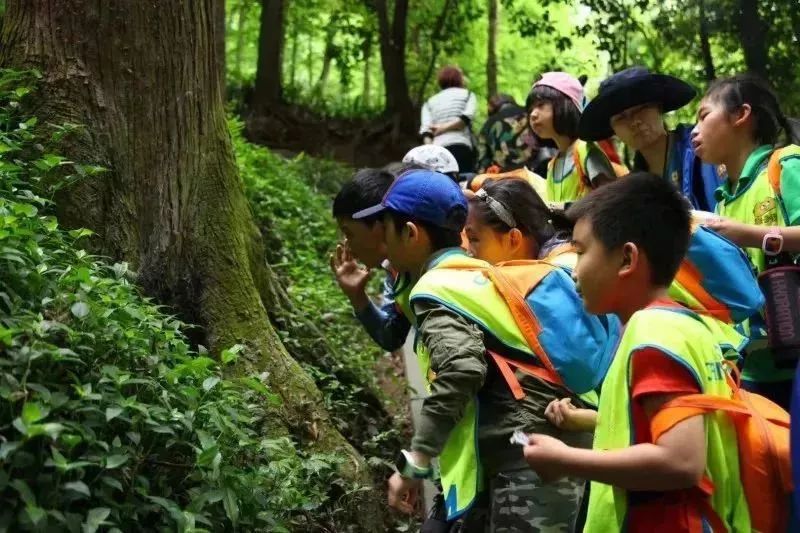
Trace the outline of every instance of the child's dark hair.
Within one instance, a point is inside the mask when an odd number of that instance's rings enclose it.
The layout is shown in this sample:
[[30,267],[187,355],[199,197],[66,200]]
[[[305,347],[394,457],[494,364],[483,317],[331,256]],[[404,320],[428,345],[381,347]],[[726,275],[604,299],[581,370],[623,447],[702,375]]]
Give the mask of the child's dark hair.
[[616,249],[629,242],[634,243],[646,256],[650,265],[653,285],[666,288],[671,283],[688,248],[690,233],[690,216],[689,205],[672,184],[658,176],[643,172],[635,172],[622,179],[597,189],[568,209],[567,216],[574,221],[584,218],[589,218],[594,236],[609,250]]
[[537,103],[544,102],[549,102],[553,110],[553,128],[559,135],[563,135],[573,139],[579,138],[578,131],[581,115],[579,110],[571,99],[559,91],[551,87],[543,85],[533,87],[526,100],[526,108],[529,112]]
[[[487,195],[498,202],[509,211],[521,233],[527,237],[534,239],[541,248],[547,241],[555,235],[554,216],[558,221],[560,226],[570,225],[566,220],[562,221],[563,215],[559,215],[550,210],[528,182],[521,179],[504,179],[502,180],[489,180],[481,186]],[[470,199],[470,207],[481,222],[496,231],[504,233],[509,232],[512,228],[495,213],[487,202],[477,196]]]
[[450,214],[448,221],[450,228],[441,227],[409,216],[405,214],[388,209],[382,214],[392,219],[397,234],[400,234],[407,223],[411,222],[425,230],[431,243],[432,248],[432,252],[451,247],[457,247],[461,245],[461,232],[465,224],[467,215],[466,210],[460,208],[453,210]]
[[706,94],[706,98],[720,102],[729,113],[734,113],[745,104],[750,105],[754,124],[753,135],[756,142],[761,145],[767,144],[774,145],[779,143],[782,131],[787,138],[791,135],[792,130],[786,117],[781,110],[777,96],[767,82],[757,76],[750,74],[740,74],[731,77],[719,79],[711,84]]
[[[344,217],[349,218],[357,212],[380,203],[394,180],[394,175],[382,169],[370,168],[363,168],[356,172],[351,180],[343,185],[333,201],[332,213],[334,218]],[[359,220],[370,226],[381,219],[381,215],[377,214]]]

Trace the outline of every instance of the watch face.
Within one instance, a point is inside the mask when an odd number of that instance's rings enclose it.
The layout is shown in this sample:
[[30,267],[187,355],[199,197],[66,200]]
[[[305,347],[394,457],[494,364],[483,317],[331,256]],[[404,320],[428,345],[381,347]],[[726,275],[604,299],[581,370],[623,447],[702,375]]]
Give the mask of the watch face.
[[399,452],[397,457],[395,461],[395,466],[399,473],[403,473],[406,468],[407,464],[407,460],[405,454]]

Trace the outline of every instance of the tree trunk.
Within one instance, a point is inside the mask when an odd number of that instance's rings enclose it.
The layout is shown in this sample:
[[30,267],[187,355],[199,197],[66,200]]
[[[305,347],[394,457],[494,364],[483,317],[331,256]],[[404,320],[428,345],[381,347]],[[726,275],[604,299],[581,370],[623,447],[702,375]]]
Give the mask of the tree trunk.
[[371,81],[371,67],[372,45],[372,35],[367,35],[364,39],[362,50],[363,52],[364,65],[362,91],[362,104],[365,108],[369,108],[370,103]]
[[[429,83],[433,74],[440,50],[441,38],[435,38],[431,40],[431,54],[426,73],[416,95],[416,102],[422,102]],[[442,34],[447,16],[451,9],[450,5],[453,0],[445,0],[441,11],[437,19],[433,30],[432,35],[439,36]]]
[[322,95],[324,89],[327,84],[335,50],[334,47],[334,40],[336,33],[335,27],[330,23],[326,32],[325,47],[324,51],[322,69],[319,77],[312,92],[317,95]]
[[498,0],[488,0],[488,41],[487,64],[486,70],[487,74],[487,96],[491,97],[497,93],[497,47],[498,25]]
[[215,0],[213,17],[214,16],[217,49],[216,50],[217,70],[221,86],[221,90],[223,101],[226,100],[227,72],[226,55],[226,0]]
[[378,18],[380,51],[384,75],[385,99],[385,111],[395,122],[397,129],[404,132],[413,133],[418,122],[410,96],[405,67],[405,50],[407,17],[409,0],[395,0],[394,5],[394,16],[390,24],[388,11],[387,0],[375,0],[373,4]]
[[282,95],[282,54],[284,35],[284,24],[285,4],[284,0],[262,0],[262,7],[260,19],[258,59],[253,102],[253,107],[257,114],[267,114],[273,105],[280,102]]
[[298,58],[298,33],[297,24],[294,24],[292,28],[291,45],[290,72],[290,86],[292,91],[294,91],[296,86],[297,60]]
[[[220,90],[214,0],[173,1],[156,4],[134,0],[99,2],[87,0],[9,0],[0,39],[0,66],[38,69],[43,75],[33,109],[42,124],[81,123],[87,127],[63,141],[62,152],[72,160],[103,165],[112,170],[101,177],[83,180],[57,196],[59,220],[66,227],[88,227],[97,233],[97,252],[134,265],[142,289],[161,303],[172,306],[183,319],[199,325],[198,338],[215,353],[238,342],[247,347],[232,373],[266,372],[270,386],[284,401],[270,421],[273,431],[291,432],[301,445],[312,451],[347,455],[340,469],[349,486],[371,484],[369,469],[362,458],[332,425],[319,391],[303,369],[286,352],[267,316],[274,303],[268,289],[277,282],[264,261],[264,246],[243,191],[235,163]],[[352,491],[343,497],[348,520],[364,531],[382,531],[383,497],[379,492]]]
[[768,57],[766,40],[767,34],[767,27],[759,13],[758,6],[759,0],[739,0],[739,37],[744,53],[747,70],[766,78],[767,72]]
[[250,4],[251,0],[240,0],[237,12],[237,26],[234,70],[236,73],[237,81],[241,81],[242,73],[242,67],[243,55],[245,44],[245,37],[244,28],[246,19],[249,12]]
[[698,0],[699,6],[699,30],[701,49],[703,59],[705,76],[707,82],[711,82],[716,78],[715,67],[709,41],[709,35],[708,22],[706,17],[705,0]]

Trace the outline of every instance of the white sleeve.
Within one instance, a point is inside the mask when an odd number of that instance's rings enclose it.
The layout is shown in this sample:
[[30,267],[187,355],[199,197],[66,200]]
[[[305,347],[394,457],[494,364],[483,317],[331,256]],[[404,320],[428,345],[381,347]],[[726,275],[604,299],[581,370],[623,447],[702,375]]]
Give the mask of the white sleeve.
[[462,115],[467,117],[472,121],[475,117],[477,109],[477,99],[474,93],[470,91],[465,105],[464,111]]
[[421,112],[421,123],[419,133],[423,134],[429,131],[432,119],[429,104],[427,101],[422,107]]

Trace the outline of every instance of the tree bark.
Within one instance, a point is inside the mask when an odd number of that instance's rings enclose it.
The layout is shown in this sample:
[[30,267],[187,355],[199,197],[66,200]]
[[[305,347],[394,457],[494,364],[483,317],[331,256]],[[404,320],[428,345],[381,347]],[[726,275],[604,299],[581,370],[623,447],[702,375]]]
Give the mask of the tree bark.
[[498,25],[498,0],[488,0],[488,40],[487,63],[486,71],[487,73],[487,94],[490,98],[497,93],[497,47]]
[[372,35],[366,35],[363,42],[362,49],[364,64],[362,90],[362,103],[365,108],[369,108],[371,92],[371,68],[372,46]]
[[767,34],[767,26],[759,14],[758,5],[758,0],[739,0],[739,37],[744,53],[747,70],[766,78],[767,74],[768,55],[766,42]]
[[267,114],[273,105],[280,102],[282,95],[282,57],[285,23],[284,25],[285,5],[284,0],[262,0],[262,7],[260,19],[258,62],[253,100],[254,110],[259,114]]
[[239,0],[237,15],[237,22],[236,43],[234,65],[234,71],[236,72],[237,80],[240,81],[242,76],[242,67],[243,55],[245,44],[245,36],[244,29],[249,11],[251,0]]
[[406,30],[409,0],[395,0],[394,5],[394,14],[391,23],[389,19],[387,0],[374,0],[373,5],[377,15],[379,31],[380,52],[384,75],[385,101],[385,113],[395,121],[397,129],[404,132],[411,133],[416,129],[417,119],[409,93],[409,89],[405,67],[405,60]]
[[217,68],[223,100],[226,99],[227,74],[226,51],[226,0],[215,0],[214,7],[214,16],[216,39],[216,52]]
[[[416,95],[416,102],[422,102],[427,89],[427,85],[429,84],[435,68],[439,55],[441,38],[436,37],[431,40],[431,54],[426,73]],[[451,4],[454,0],[445,0],[442,10],[437,18],[432,34],[434,36],[441,36],[447,16],[451,9]]]
[[701,48],[704,66],[705,78],[707,82],[713,81],[716,77],[715,68],[709,40],[709,32],[705,6],[705,0],[698,0],[699,8],[699,32]]
[[313,91],[317,96],[322,94],[329,78],[331,65],[335,51],[334,46],[334,40],[336,33],[335,25],[330,24],[326,31],[325,47],[323,57],[322,69]]
[[[238,342],[247,348],[231,373],[265,372],[270,386],[284,401],[268,422],[273,432],[290,432],[305,449],[347,456],[339,471],[349,484],[372,484],[366,462],[332,425],[319,390],[281,343],[267,316],[272,301],[268,288],[277,283],[264,259],[264,245],[243,191],[235,163],[220,90],[214,0],[172,1],[158,4],[136,0],[101,2],[86,0],[9,0],[0,38],[0,66],[38,69],[43,75],[32,109],[41,124],[80,123],[86,128],[63,141],[62,153],[72,160],[106,166],[111,172],[78,183],[57,196],[58,219],[66,227],[87,227],[97,233],[97,252],[135,265],[142,290],[161,303],[172,306],[183,319],[199,325],[198,338],[215,353]],[[384,530],[382,493],[353,491],[342,497],[348,521],[364,532]]]

